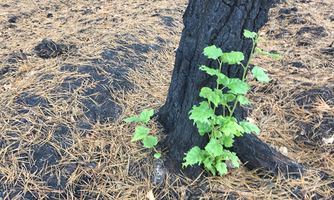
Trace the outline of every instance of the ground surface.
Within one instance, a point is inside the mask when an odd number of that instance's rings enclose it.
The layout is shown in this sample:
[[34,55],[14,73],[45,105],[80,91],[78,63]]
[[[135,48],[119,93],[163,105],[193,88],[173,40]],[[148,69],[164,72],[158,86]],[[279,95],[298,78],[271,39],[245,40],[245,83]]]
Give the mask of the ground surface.
[[[267,84],[250,81],[252,88],[247,96],[253,104],[248,109],[249,118],[261,128],[260,138],[282,153],[309,168],[302,178],[295,180],[280,175],[273,177],[260,175],[243,167],[224,177],[212,177],[205,172],[201,178],[192,180],[180,174],[172,174],[165,168],[163,181],[156,185],[155,172],[158,162],[153,159],[151,152],[143,149],[140,143],[129,142],[133,138],[135,124],[124,123],[123,119],[137,114],[146,109],[159,109],[164,103],[170,82],[175,53],[182,31],[182,15],[187,5],[187,0],[146,1],[142,0],[78,1],[19,1],[5,0],[0,3],[0,193],[0,199],[192,199],[331,199],[334,194],[334,151],[333,146],[334,84],[333,64],[334,56],[334,5],[330,0],[318,1],[285,1],[270,10],[270,20],[258,34],[267,40],[258,44],[258,48],[279,54],[284,58],[277,60],[261,56],[255,56],[252,63],[264,68],[272,80]],[[152,134],[162,138],[160,126],[152,121],[149,125]]]

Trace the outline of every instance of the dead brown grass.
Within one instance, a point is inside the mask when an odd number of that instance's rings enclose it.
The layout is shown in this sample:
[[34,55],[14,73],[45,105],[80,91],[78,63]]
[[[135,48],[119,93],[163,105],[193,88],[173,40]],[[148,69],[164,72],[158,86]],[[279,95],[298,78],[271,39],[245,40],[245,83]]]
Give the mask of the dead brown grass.
[[[249,171],[242,167],[223,177],[208,177],[204,179],[192,180],[180,174],[167,174],[163,185],[153,186],[151,182],[154,161],[149,151],[144,150],[140,143],[130,142],[134,133],[134,125],[121,122],[124,118],[135,115],[145,109],[159,109],[164,103],[168,91],[175,54],[173,50],[177,48],[182,29],[182,13],[186,7],[187,1],[151,1],[137,0],[121,1],[117,0],[101,1],[24,1],[17,3],[11,0],[6,0],[1,3],[11,5],[0,10],[0,27],[8,26],[8,18],[26,13],[27,18],[21,17],[17,20],[16,27],[3,29],[0,35],[0,45],[4,60],[10,59],[12,52],[30,52],[44,38],[78,46],[77,54],[91,58],[101,59],[100,54],[107,48],[116,48],[122,45],[116,41],[126,41],[136,43],[153,43],[156,36],[173,41],[165,45],[164,50],[142,54],[147,60],[135,64],[143,68],[129,69],[128,80],[137,87],[126,91],[113,89],[112,84],[106,85],[110,90],[110,97],[121,107],[122,115],[117,119],[111,119],[109,123],[92,123],[86,118],[80,105],[82,100],[90,97],[84,96],[83,91],[93,87],[99,82],[89,81],[83,82],[80,88],[70,92],[60,86],[70,78],[78,79],[89,75],[62,70],[63,66],[70,64],[74,66],[89,64],[80,57],[70,54],[52,59],[45,60],[32,56],[11,65],[10,72],[0,78],[0,139],[7,147],[0,149],[0,181],[3,185],[0,191],[5,195],[3,199],[9,199],[9,195],[16,194],[13,199],[22,199],[28,191],[34,195],[36,199],[47,199],[56,194],[60,195],[59,199],[81,199],[92,197],[96,199],[147,199],[148,192],[153,191],[156,199],[186,199],[190,192],[197,195],[198,199],[226,199],[231,194],[239,199],[290,199],[298,188],[305,199],[312,199],[315,192],[329,199],[334,195],[332,179],[323,180],[323,170],[334,178],[334,162],[332,145],[313,140],[314,134],[306,140],[317,145],[310,146],[294,139],[304,131],[297,122],[307,123],[312,126],[311,132],[321,125],[311,120],[316,117],[322,121],[324,116],[333,116],[333,100],[325,100],[320,96],[310,106],[314,109],[306,109],[296,103],[303,92],[317,88],[330,87],[333,83],[333,55],[323,55],[321,49],[327,49],[334,39],[332,23],[328,19],[333,10],[333,2],[328,0],[303,3],[290,0],[270,10],[270,22],[258,33],[267,40],[257,46],[266,51],[275,50],[284,58],[279,61],[263,56],[255,57],[253,63],[266,69],[273,82],[269,84],[250,82],[253,88],[248,96],[254,106],[249,116],[262,130],[260,138],[295,161],[311,167],[300,179],[290,179],[283,176],[260,178],[256,171]],[[36,146],[41,146],[49,144],[60,157],[56,165],[45,165],[35,173],[31,173],[25,166],[35,167],[37,162],[32,159],[37,151]],[[49,103],[50,107],[22,105],[14,100],[26,94],[39,96]],[[47,175],[60,182],[61,176],[68,177],[68,182],[63,190],[51,189],[42,179]],[[300,16],[288,17],[283,20],[276,19],[279,15],[279,9],[296,7]],[[315,27],[324,26],[325,37],[310,33],[296,34],[305,26]],[[171,28],[161,24],[161,18],[151,16],[158,13],[174,18],[175,27]],[[152,121],[148,124],[153,134],[163,138],[161,127]],[[57,131],[61,125],[70,129],[68,135],[58,135]],[[77,124],[80,119],[90,124],[91,129],[83,129]],[[322,137],[334,135],[332,129],[325,133],[316,133]],[[306,67],[293,67],[292,62],[303,62]],[[286,29],[289,31],[280,38],[273,37]],[[51,79],[42,79],[40,74],[54,75]],[[305,24],[288,24],[292,20],[301,21]],[[309,42],[309,46],[298,46],[298,42]],[[94,14],[88,15],[81,14],[87,10],[92,10]],[[45,18],[50,11],[54,14],[53,18]],[[5,62],[1,62],[0,69],[6,68]],[[110,77],[110,82],[117,81]],[[120,61],[124,59],[120,53]],[[93,63],[96,68],[101,67]],[[83,189],[77,191],[78,186]],[[115,18],[114,22],[109,18]]]

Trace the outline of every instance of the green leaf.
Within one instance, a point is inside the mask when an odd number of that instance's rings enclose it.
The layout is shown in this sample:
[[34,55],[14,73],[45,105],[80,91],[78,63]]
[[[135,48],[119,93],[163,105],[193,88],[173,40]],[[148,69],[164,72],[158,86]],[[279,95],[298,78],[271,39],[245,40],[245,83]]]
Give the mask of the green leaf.
[[215,139],[216,138],[211,138],[208,144],[206,145],[205,150],[213,157],[219,156],[221,155],[223,151],[223,147],[220,143],[219,140]]
[[239,162],[237,161],[239,161],[238,157],[237,157],[235,152],[231,152],[231,161],[233,165],[234,166],[238,168],[239,168]]
[[210,59],[216,59],[218,58],[223,54],[221,49],[216,47],[215,45],[211,45],[213,46],[209,46],[205,48],[204,49],[203,54],[209,58]]
[[221,129],[222,132],[227,136],[231,135],[238,134],[238,132],[243,131],[243,128],[235,122],[231,120],[224,124],[223,125]]
[[242,105],[249,105],[250,103],[250,102],[247,98],[240,94],[237,96],[237,99],[240,103]]
[[132,117],[124,119],[125,122],[138,122],[139,120],[139,118],[135,116]]
[[220,58],[223,63],[228,63],[230,65],[237,64],[235,63],[240,64],[240,62],[244,60],[244,56],[242,52],[238,52],[232,51],[229,53],[223,53],[223,54]]
[[147,148],[151,148],[155,146],[157,144],[158,140],[156,136],[148,136],[144,138],[143,141],[143,146]]
[[213,111],[209,106],[208,102],[204,101],[202,102],[200,102],[200,106],[198,107],[194,105],[192,109],[189,113],[190,115],[191,112],[191,115],[189,117],[189,119],[193,119],[194,121],[194,125],[197,122],[205,123],[209,123],[209,121],[208,119],[213,116]]
[[151,129],[141,126],[137,126],[135,129],[135,135],[131,141],[133,142],[134,141],[142,139],[146,137],[150,130]]
[[224,123],[225,124],[231,120],[232,119],[228,116],[222,117],[224,116],[218,115],[220,116],[217,116],[216,115],[212,117],[213,123],[216,125],[220,125],[221,127]]
[[222,132],[218,130],[214,130],[210,136],[210,138],[215,138],[219,140],[222,138],[224,137],[222,136],[224,136]]
[[205,168],[213,174],[213,176],[216,176],[216,170],[214,166],[214,159],[210,157],[207,157],[203,162]]
[[227,174],[228,170],[227,169],[227,165],[223,162],[222,158],[218,158],[216,162],[217,162],[215,166],[215,167],[219,174],[221,176],[225,174]]
[[229,93],[238,94],[246,94],[248,89],[250,89],[250,87],[248,83],[244,82],[237,78],[229,78],[225,79],[219,79],[219,84],[222,84],[230,89]]
[[206,135],[204,134],[207,133],[211,132],[211,128],[210,124],[206,123],[196,122],[196,123],[198,130],[199,134],[202,136]]
[[250,122],[244,121],[243,121],[239,123],[242,128],[243,126],[244,131],[242,131],[249,134],[253,131],[258,134],[260,133],[260,129],[258,128],[259,127]]
[[265,40],[265,39],[261,37],[259,37],[258,40],[266,41]]
[[201,90],[200,94],[198,95],[201,97],[206,98],[211,102],[217,107],[218,107],[218,104],[220,100],[219,96],[213,91],[209,88],[207,87],[203,87]]
[[161,153],[155,153],[154,156],[154,158],[159,159],[161,157]]
[[232,134],[228,135],[225,135],[225,136],[222,141],[222,143],[223,143],[225,147],[232,147],[233,145],[234,139],[233,141],[234,135]]
[[221,94],[220,97],[220,102],[219,104],[227,106],[227,103],[231,102],[235,100],[235,95],[233,94]]
[[256,66],[251,70],[253,74],[253,77],[257,79],[260,82],[268,82],[270,81],[269,77],[265,73],[262,68],[261,68],[257,66]]
[[188,166],[188,165],[192,166],[197,163],[198,163],[199,166],[203,161],[204,159],[203,153],[202,155],[202,150],[197,146],[194,147],[187,152],[189,153],[185,153],[186,157],[182,160],[187,161],[182,164],[182,166],[183,168]]
[[238,157],[237,157],[235,152],[232,152],[228,150],[224,150],[224,155],[222,159],[227,161],[231,161],[232,165],[239,168],[239,164],[238,160],[239,161]]
[[218,69],[213,69],[208,67],[204,65],[201,65],[201,67],[199,69],[203,71],[206,71],[206,73],[212,76],[214,75],[219,76],[221,74]]
[[229,80],[229,78],[225,75],[221,73],[216,76],[219,76],[219,79],[217,79],[217,84],[218,84],[226,86],[225,83],[227,83]]
[[256,48],[256,51],[261,54],[268,55],[275,58],[281,59],[281,56],[277,54],[273,54],[263,51],[258,48]]
[[147,123],[154,114],[154,110],[152,109],[150,110],[146,110],[141,113],[139,119],[144,122]]
[[258,35],[254,32],[251,32],[245,29],[244,32],[244,36],[247,38],[254,38]]

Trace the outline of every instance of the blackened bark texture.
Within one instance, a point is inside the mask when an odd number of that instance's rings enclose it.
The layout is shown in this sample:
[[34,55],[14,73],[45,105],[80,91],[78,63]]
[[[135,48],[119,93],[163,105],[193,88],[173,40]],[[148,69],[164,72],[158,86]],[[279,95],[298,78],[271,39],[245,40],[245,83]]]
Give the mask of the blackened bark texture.
[[[165,105],[161,108],[158,114],[158,120],[164,127],[167,135],[167,139],[164,143],[168,148],[170,158],[179,163],[184,159],[184,153],[189,151],[194,146],[199,146],[202,150],[208,142],[208,137],[202,137],[198,134],[197,130],[192,121],[188,119],[190,111],[193,105],[198,105],[203,99],[199,97],[199,92],[203,86],[214,88],[216,84],[216,77],[212,77],[208,75],[203,71],[199,70],[200,65],[205,65],[212,68],[218,68],[217,61],[210,60],[202,53],[204,48],[211,45],[215,45],[223,50],[223,52],[240,51],[244,53],[245,57],[244,66],[250,54],[252,41],[243,37],[243,33],[244,29],[256,32],[263,26],[268,19],[268,12],[273,0],[190,0],[183,17],[185,27],[182,34],[179,46],[176,53],[175,65],[167,98]],[[242,137],[236,138],[232,150],[236,152],[242,162],[247,162],[246,166],[251,169],[258,168],[263,168],[266,170],[277,170],[286,171],[288,166],[290,166],[289,171],[298,172],[302,167],[274,150],[265,143],[252,134],[246,134]],[[229,77],[242,78],[243,67],[234,65],[233,66],[223,65],[222,72]],[[239,121],[242,120],[242,109],[239,105],[235,111],[234,115]]]

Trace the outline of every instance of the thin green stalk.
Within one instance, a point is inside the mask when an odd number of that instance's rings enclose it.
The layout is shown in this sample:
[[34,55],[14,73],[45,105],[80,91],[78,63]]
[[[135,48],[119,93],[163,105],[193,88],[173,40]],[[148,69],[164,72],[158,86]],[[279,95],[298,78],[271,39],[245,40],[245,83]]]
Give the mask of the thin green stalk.
[[[244,83],[245,79],[246,73],[250,63],[252,57],[254,53],[253,54],[256,43],[256,38],[255,41],[252,37],[253,45],[251,51],[250,56],[247,63],[245,67],[242,64],[241,62],[242,67],[243,66],[244,70],[242,80]],[[230,112],[230,117],[232,117],[234,111],[238,102],[238,101],[236,98],[231,114]]]
[[253,55],[254,50],[256,43],[256,39],[255,41],[252,37],[253,45],[251,51],[251,52],[250,56],[246,65],[246,69],[244,69],[242,80],[243,82],[245,79],[246,73],[250,63],[250,61]]

